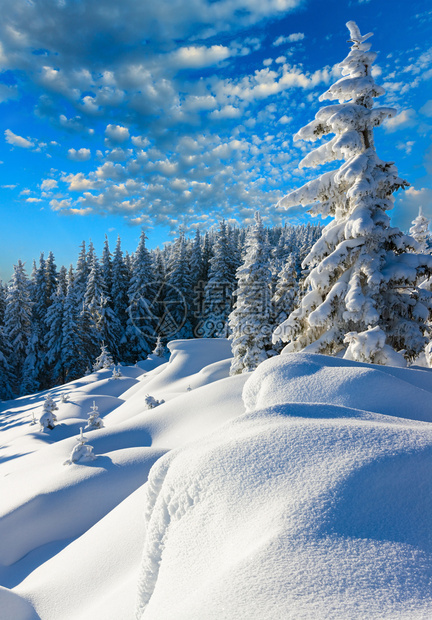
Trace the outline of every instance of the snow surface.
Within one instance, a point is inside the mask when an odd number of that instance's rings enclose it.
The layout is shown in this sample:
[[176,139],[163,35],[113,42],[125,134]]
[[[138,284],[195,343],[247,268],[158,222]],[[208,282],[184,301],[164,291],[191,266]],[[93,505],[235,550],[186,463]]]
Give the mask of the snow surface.
[[[432,617],[432,397],[432,370],[377,366],[307,353],[281,355],[262,363],[255,372],[229,377],[229,342],[223,339],[171,342],[171,361],[149,360],[134,367],[122,367],[122,379],[110,379],[111,372],[102,370],[75,382],[49,391],[58,406],[56,428],[42,432],[30,420],[41,411],[47,392],[0,404],[0,620],[225,620],[326,619],[411,619]],[[65,465],[94,399],[105,424],[104,428],[84,433],[97,459]],[[167,401],[152,410],[145,409],[146,394]],[[60,403],[60,395],[68,393],[71,402]]]

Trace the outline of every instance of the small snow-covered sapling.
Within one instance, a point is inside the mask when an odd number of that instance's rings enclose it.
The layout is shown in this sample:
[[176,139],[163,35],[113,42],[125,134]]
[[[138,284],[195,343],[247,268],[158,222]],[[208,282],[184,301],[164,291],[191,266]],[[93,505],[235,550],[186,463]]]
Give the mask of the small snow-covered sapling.
[[145,401],[146,407],[147,409],[151,409],[156,407],[164,403],[165,402],[163,399],[159,400],[156,399],[152,396],[147,394],[145,397]]
[[69,395],[67,394],[62,394],[60,398],[60,402],[63,403],[67,403],[69,400]]
[[93,404],[91,408],[91,413],[88,414],[88,423],[84,430],[90,430],[103,428],[104,426],[103,420],[99,416],[98,407],[93,400]]
[[114,367],[112,371],[112,379],[118,379],[122,377],[123,376],[119,367]]
[[77,439],[78,443],[74,447],[72,451],[69,459],[63,465],[75,463],[79,461],[93,461],[96,457],[93,452],[93,446],[87,444],[87,438],[83,434],[83,426],[80,429],[80,435]]
[[35,425],[36,423],[35,414],[34,416],[34,411],[32,411],[32,421],[30,423],[31,425]]
[[39,420],[40,425],[42,430],[48,429],[52,430],[54,427],[57,420],[56,416],[53,412],[59,408],[57,406],[50,395],[47,395],[44,402],[42,414]]

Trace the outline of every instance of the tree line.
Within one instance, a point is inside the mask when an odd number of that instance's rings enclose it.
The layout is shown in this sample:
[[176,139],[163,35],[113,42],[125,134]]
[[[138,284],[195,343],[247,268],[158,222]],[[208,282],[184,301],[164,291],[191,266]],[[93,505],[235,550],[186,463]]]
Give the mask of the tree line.
[[[153,250],[146,248],[146,234],[142,232],[135,252],[131,255],[122,251],[120,236],[112,253],[106,237],[101,257],[97,256],[93,243],[82,242],[75,266],[57,268],[53,253],[42,254],[28,277],[24,264],[19,259],[9,284],[0,283],[0,398],[5,399],[36,392],[81,377],[91,368],[104,343],[116,363],[130,364],[144,358],[154,349],[158,336],[165,342],[177,338],[226,337],[230,334],[229,317],[233,309],[239,276],[238,272],[247,252],[246,240],[251,229],[241,228],[222,221],[217,229],[201,233],[198,228],[193,238],[188,238],[181,229],[175,241]],[[321,233],[321,225],[308,224],[303,226],[276,226],[263,229],[269,269],[269,281],[261,300],[268,320],[266,350],[272,349],[271,333],[276,323],[291,310],[293,293],[304,274],[301,263]]]

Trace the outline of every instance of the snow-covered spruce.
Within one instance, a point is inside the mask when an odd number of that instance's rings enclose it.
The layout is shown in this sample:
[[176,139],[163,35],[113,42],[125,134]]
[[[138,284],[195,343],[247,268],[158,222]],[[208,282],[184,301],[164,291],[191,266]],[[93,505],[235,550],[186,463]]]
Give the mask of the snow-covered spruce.
[[162,345],[162,340],[160,336],[157,337],[156,345],[153,351],[152,350],[152,354],[158,357],[164,357],[165,355],[165,348],[163,344]]
[[51,395],[47,395],[43,407],[42,414],[39,420],[42,431],[47,429],[52,430],[57,422],[57,418],[53,411],[58,410],[56,403],[52,399]]
[[103,428],[104,426],[103,420],[99,416],[98,406],[95,404],[94,400],[91,408],[91,412],[88,413],[88,421],[86,426],[84,430],[93,430]]
[[269,267],[269,250],[264,229],[259,212],[255,214],[255,226],[250,229],[246,242],[246,252],[243,264],[238,268],[237,273],[238,284],[235,292],[236,298],[234,308],[229,317],[229,325],[231,334],[233,358],[230,371],[231,375],[252,371],[263,361],[268,357],[267,350],[271,348],[271,318],[272,312],[270,284],[272,279]]
[[[295,256],[289,256],[279,272],[277,277],[275,290],[272,299],[274,316],[276,317],[274,324],[277,326],[286,320],[297,304],[299,291],[298,278],[298,274],[296,268],[296,260]],[[274,344],[279,344],[275,342]]]
[[93,372],[101,369],[109,369],[114,366],[114,362],[112,357],[105,344],[102,342],[101,349],[101,354],[97,357],[93,366]]
[[[362,353],[374,350],[374,359],[378,361],[376,333],[372,328],[378,327],[385,333],[385,341],[377,339],[396,351],[404,350],[405,360],[413,360],[426,345],[428,329],[426,323],[431,307],[431,294],[418,288],[419,280],[432,271],[432,257],[416,254],[417,242],[391,225],[386,211],[393,208],[395,191],[407,187],[408,183],[400,178],[393,163],[380,160],[374,146],[373,130],[396,111],[386,107],[373,108],[373,100],[384,93],[384,89],[374,83],[371,68],[376,56],[366,41],[372,33],[362,36],[356,24],[350,20],[347,24],[351,37],[352,47],[346,59],[340,65],[343,75],[320,99],[338,100],[339,104],[322,107],[313,121],[299,131],[295,138],[313,141],[329,134],[335,134],[334,138],[318,147],[302,160],[300,166],[315,166],[336,160],[345,160],[339,169],[325,173],[284,197],[278,204],[282,207],[316,204],[309,211],[314,215],[335,218],[324,229],[322,235],[303,262],[303,266],[312,268],[305,282],[309,289],[298,308],[275,330],[274,339],[287,342],[286,352],[304,350],[333,355],[344,349],[344,339],[347,334],[361,333]],[[350,355],[356,359],[358,347],[350,347]]]
[[419,212],[416,218],[412,221],[412,225],[409,231],[411,235],[417,242],[419,246],[418,248],[419,252],[425,253],[428,252],[429,228],[429,224],[430,220],[424,216],[422,211],[422,207],[420,207]]
[[78,443],[74,447],[68,460],[64,462],[64,465],[69,465],[73,463],[81,462],[92,461],[96,459],[96,455],[94,455],[93,450],[94,450],[93,446],[87,444],[88,439],[83,435],[83,429],[81,426],[80,433],[80,437],[77,438]]

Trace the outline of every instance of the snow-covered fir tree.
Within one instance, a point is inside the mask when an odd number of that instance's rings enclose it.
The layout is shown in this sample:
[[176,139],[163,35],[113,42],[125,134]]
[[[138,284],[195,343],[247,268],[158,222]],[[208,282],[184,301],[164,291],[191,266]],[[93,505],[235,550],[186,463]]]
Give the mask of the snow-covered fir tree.
[[118,342],[118,351],[119,359],[124,360],[126,355],[125,346],[126,340],[124,337],[127,319],[128,297],[129,276],[127,268],[125,264],[121,247],[121,240],[119,235],[118,237],[112,260],[112,276],[111,299],[113,311],[120,325],[120,334]]
[[[313,352],[335,354],[345,348],[344,339],[348,333],[351,345],[360,333],[364,352],[375,350],[369,361],[396,363],[401,361],[401,355],[390,358],[384,352],[380,357],[374,347],[384,344],[396,352],[403,350],[405,360],[411,360],[425,347],[430,297],[417,286],[418,280],[432,269],[432,258],[410,252],[416,244],[413,240],[391,225],[386,211],[394,207],[394,191],[407,187],[407,182],[399,178],[395,165],[379,159],[375,150],[373,130],[396,111],[386,107],[373,108],[375,98],[385,91],[374,83],[371,66],[377,55],[370,50],[369,34],[362,36],[355,22],[348,22],[352,46],[348,56],[341,64],[342,76],[320,99],[339,100],[338,104],[326,106],[317,113],[315,120],[299,131],[295,139],[313,140],[335,133],[334,138],[318,147],[303,159],[300,166],[314,166],[337,160],[344,162],[339,169],[325,173],[282,199],[278,206],[309,205],[317,203],[310,211],[313,215],[334,218],[324,229],[321,237],[304,260],[304,266],[311,269],[305,283],[309,288],[300,305],[279,328],[288,351],[298,351],[306,348]],[[385,341],[375,337],[375,326],[386,335]],[[350,355],[355,356],[355,347],[350,345]],[[369,338],[374,345],[367,346]]]
[[143,230],[133,261],[133,272],[128,291],[129,304],[127,312],[128,316],[125,337],[127,344],[128,361],[133,361],[144,358],[151,352],[152,346],[156,339],[155,328],[156,317],[154,315],[152,306],[155,296],[154,277],[150,255],[145,245],[146,236]]
[[230,338],[232,342],[233,358],[230,371],[231,375],[252,371],[263,361],[268,357],[267,351],[271,348],[271,333],[272,315],[271,292],[271,275],[269,267],[269,248],[266,238],[266,232],[263,226],[259,212],[255,216],[255,224],[249,231],[246,241],[246,250],[244,262],[237,270],[237,290],[235,291],[236,299],[233,310],[229,316]]
[[226,221],[222,221],[215,241],[213,256],[210,261],[210,266],[208,276],[208,281],[205,287],[203,295],[203,304],[201,321],[196,331],[197,334],[204,337],[228,337],[228,328],[227,321],[232,308],[232,298],[235,285],[235,272],[233,272],[233,263],[230,251]]
[[158,357],[164,357],[165,355],[165,348],[162,342],[162,340],[160,336],[157,337],[156,345],[153,351],[152,350],[152,354]]
[[105,239],[102,256],[102,276],[104,284],[104,287],[107,297],[111,299],[112,289],[112,266],[111,253],[109,248],[109,244],[107,235],[105,235]]
[[46,319],[46,323],[48,327],[46,338],[46,365],[49,370],[49,386],[64,383],[66,379],[66,370],[63,357],[63,332],[64,310],[65,302],[67,291],[67,273],[66,269],[63,265],[59,270],[57,288],[51,299],[52,302],[47,311]]
[[113,358],[106,345],[102,342],[100,355],[97,357],[93,366],[93,370],[96,371],[102,369],[108,369],[113,367],[114,363]]
[[88,414],[88,421],[86,426],[83,430],[91,430],[100,429],[104,427],[104,423],[101,417],[100,419],[98,407],[93,400],[93,404],[90,408],[91,411]]
[[420,207],[419,212],[416,218],[412,221],[412,225],[409,231],[410,235],[416,240],[419,246],[417,250],[421,253],[428,253],[429,227],[430,220],[424,216],[422,211],[422,207]]
[[21,260],[15,265],[12,278],[8,288],[6,301],[5,320],[4,330],[11,347],[11,355],[9,361],[12,379],[12,390],[17,396],[20,392],[23,369],[27,354],[28,347],[32,333],[32,303],[30,298],[28,281],[24,266]]
[[88,440],[83,434],[83,430],[81,427],[80,431],[80,435],[77,439],[77,443],[72,450],[71,454],[68,460],[64,462],[64,465],[68,465],[82,461],[80,462],[92,461],[96,459],[93,446],[87,444]]
[[62,328],[62,362],[66,380],[69,381],[83,376],[88,363],[83,342],[81,328],[81,283],[75,280],[72,268],[69,269],[67,283],[67,293],[64,304],[64,308]]
[[167,269],[167,284],[164,303],[165,309],[165,314],[163,322],[158,327],[158,332],[170,339],[189,338],[193,337],[193,330],[191,318],[192,285],[189,259],[184,231],[181,229],[172,249],[172,253],[170,259]]
[[13,378],[8,360],[11,358],[11,345],[5,333],[2,325],[0,325],[0,400],[8,400],[13,398],[14,396],[12,388]]
[[58,407],[52,398],[51,395],[47,395],[44,403],[41,416],[39,421],[42,431],[47,429],[52,430],[57,422],[57,418],[54,411],[58,410]]
[[[274,323],[277,326],[276,329],[285,321],[294,309],[298,296],[299,289],[298,280],[298,275],[296,267],[296,261],[295,256],[290,255],[286,260],[278,275],[275,288],[272,299],[273,307],[273,314],[275,318]],[[278,344],[281,340],[276,331],[273,335],[273,344]]]

